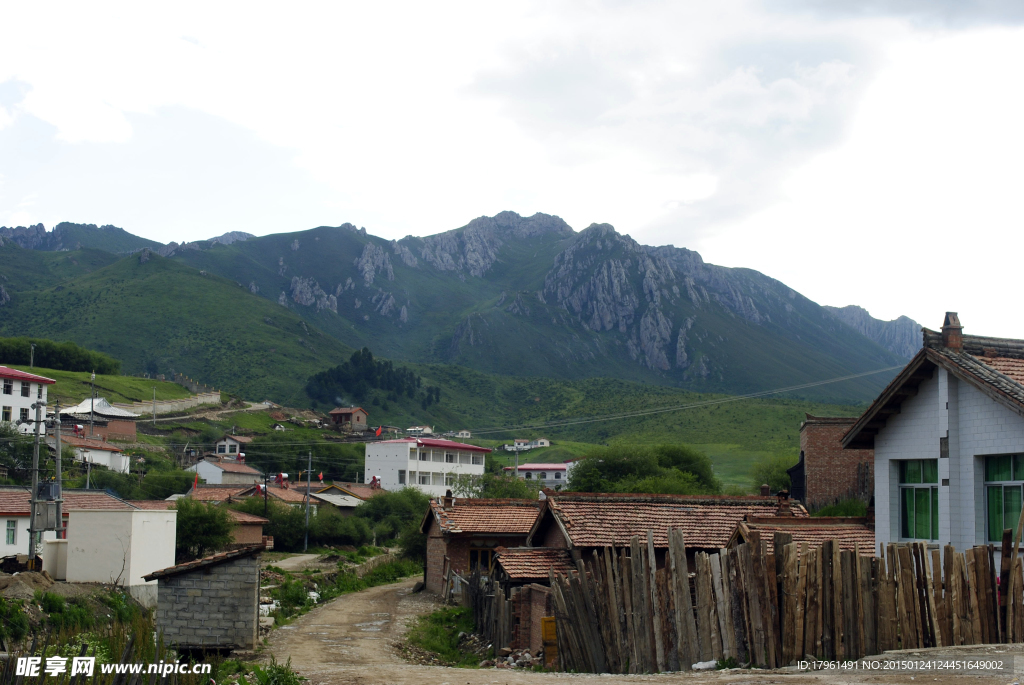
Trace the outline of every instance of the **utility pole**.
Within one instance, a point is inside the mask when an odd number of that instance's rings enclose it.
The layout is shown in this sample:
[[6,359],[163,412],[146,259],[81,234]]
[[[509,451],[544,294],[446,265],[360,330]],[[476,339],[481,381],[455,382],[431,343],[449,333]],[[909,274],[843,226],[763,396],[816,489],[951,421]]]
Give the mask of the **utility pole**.
[[263,491],[265,503],[264,512],[264,518],[268,517],[267,516],[268,500],[268,493],[267,489],[269,476],[267,472],[264,475],[264,484]]
[[62,511],[63,495],[62,491],[61,432],[60,404],[58,399],[55,406],[55,422],[54,431],[56,449],[55,472],[55,478],[57,486],[56,509],[56,535],[57,539],[64,539],[64,533]]
[[154,386],[153,391],[153,424],[155,427],[156,421],[156,389]]
[[305,525],[305,531],[304,552],[308,550],[308,536],[309,524],[310,502],[310,489],[311,467],[311,448],[308,453],[307,483],[306,500]]
[[35,409],[35,436],[33,454],[30,499],[30,514],[28,560],[29,569],[34,570],[35,549],[37,502],[39,479],[39,462],[41,430],[42,424],[41,411],[45,406],[45,402],[38,400],[30,406]]
[[87,477],[86,490],[90,489],[91,466],[91,460],[86,460],[87,468]]
[[34,343],[30,343],[30,369],[34,367],[34,350],[36,345]]
[[94,388],[95,374],[94,370],[91,374],[91,385],[90,412],[90,436],[94,435],[94,414],[95,392]]

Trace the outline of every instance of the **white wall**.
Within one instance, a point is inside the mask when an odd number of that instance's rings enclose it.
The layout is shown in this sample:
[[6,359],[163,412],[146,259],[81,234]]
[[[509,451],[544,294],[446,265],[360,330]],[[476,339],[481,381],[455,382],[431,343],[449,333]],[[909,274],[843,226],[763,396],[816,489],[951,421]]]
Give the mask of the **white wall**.
[[[5,516],[0,519],[0,556],[7,556],[15,554],[28,554],[29,526],[29,518],[26,514],[25,516]],[[7,521],[17,521],[17,527],[16,537],[14,545],[8,545],[6,533],[7,529]],[[47,531],[43,533],[43,540],[55,539],[57,534],[53,531]]]
[[[989,397],[972,385],[958,380],[943,369],[937,369],[931,378],[920,385],[918,394],[903,400],[900,414],[892,415],[875,439],[876,544],[899,541],[898,460],[921,459],[939,459],[939,544],[952,544],[960,551],[986,542],[985,527],[984,456],[1024,452],[1024,419]],[[940,438],[948,436],[949,440],[949,459],[940,458]]]
[[127,511],[93,510],[78,510],[70,512],[68,525],[67,582],[95,582],[110,583],[119,578],[122,585],[129,588],[134,597],[148,606],[155,605],[157,583],[143,581],[142,576],[156,570],[174,565],[176,521],[176,511],[131,510]]
[[200,478],[205,480],[206,484],[222,484],[222,477],[224,472],[206,460],[201,460],[194,465],[189,467],[187,470],[195,472],[198,471]]
[[[473,465],[472,458],[474,454],[483,461],[486,457],[485,453],[452,450],[441,447],[425,447],[418,450],[415,443],[394,442],[368,443],[366,449],[365,482],[374,476],[380,478],[382,487],[387,490],[393,490],[408,486],[412,486],[432,496],[443,496],[451,486],[444,483],[445,474],[455,477],[463,474],[476,475],[483,475],[485,468],[483,463]],[[421,472],[431,474],[431,484],[421,484],[418,477]],[[449,463],[445,461],[445,452],[455,452],[458,463]],[[405,470],[406,482],[403,484],[399,482],[399,470]],[[427,460],[418,459],[419,454],[427,455]],[[461,463],[463,459],[467,459],[470,463]]]
[[[21,394],[21,381],[13,379],[12,394],[8,395],[3,394],[3,379],[0,379],[0,408],[11,407],[10,423],[14,426],[20,418],[20,409],[24,408],[28,410],[28,420],[35,422],[35,411],[31,409],[31,405],[37,401],[37,395],[40,384],[42,388],[42,398],[45,402],[47,395],[47,385],[29,382],[29,396],[24,398]],[[21,428],[21,432],[34,433],[35,424],[33,423]],[[46,418],[44,409],[41,413],[41,417]]]

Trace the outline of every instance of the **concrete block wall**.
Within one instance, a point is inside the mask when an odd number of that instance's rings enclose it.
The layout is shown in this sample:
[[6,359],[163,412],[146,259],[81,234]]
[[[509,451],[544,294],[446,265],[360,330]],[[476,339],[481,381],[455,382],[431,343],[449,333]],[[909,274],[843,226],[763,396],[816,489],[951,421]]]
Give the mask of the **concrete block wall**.
[[258,625],[259,574],[258,556],[256,554],[160,579],[157,610],[157,630],[161,632],[167,644],[191,647],[209,646],[251,649],[256,645]]

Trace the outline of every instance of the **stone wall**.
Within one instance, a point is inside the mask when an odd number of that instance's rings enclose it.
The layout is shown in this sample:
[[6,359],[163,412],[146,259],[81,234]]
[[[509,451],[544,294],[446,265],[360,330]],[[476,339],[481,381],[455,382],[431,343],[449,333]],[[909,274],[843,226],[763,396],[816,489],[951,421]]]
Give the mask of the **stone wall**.
[[227,647],[252,650],[256,645],[258,625],[259,574],[258,554],[248,556],[159,579],[159,588],[157,612],[157,630],[162,633],[165,643],[185,647]]

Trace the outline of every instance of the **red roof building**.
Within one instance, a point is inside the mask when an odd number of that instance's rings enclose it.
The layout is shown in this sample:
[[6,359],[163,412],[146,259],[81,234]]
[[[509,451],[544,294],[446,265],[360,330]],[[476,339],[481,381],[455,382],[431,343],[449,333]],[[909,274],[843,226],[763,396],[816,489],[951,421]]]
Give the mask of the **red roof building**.
[[754,532],[767,546],[767,553],[774,553],[774,533],[784,533],[790,535],[793,543],[806,543],[809,548],[817,548],[829,540],[837,540],[841,550],[859,550],[860,556],[874,557],[875,541],[874,524],[864,517],[775,517],[748,517],[739,523],[729,542],[729,547],[750,541]]

